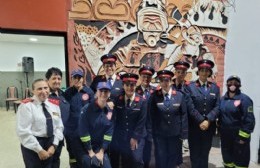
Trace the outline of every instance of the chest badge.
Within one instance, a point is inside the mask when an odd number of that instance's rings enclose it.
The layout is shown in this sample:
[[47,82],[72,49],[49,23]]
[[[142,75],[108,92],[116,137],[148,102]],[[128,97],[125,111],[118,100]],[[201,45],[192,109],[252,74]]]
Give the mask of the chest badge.
[[87,94],[83,94],[82,96],[82,100],[86,101],[87,100],[89,99],[89,95]]
[[239,106],[241,102],[240,100],[235,100],[234,103],[235,107]]
[[111,120],[112,116],[112,112],[108,112],[106,116],[108,120]]

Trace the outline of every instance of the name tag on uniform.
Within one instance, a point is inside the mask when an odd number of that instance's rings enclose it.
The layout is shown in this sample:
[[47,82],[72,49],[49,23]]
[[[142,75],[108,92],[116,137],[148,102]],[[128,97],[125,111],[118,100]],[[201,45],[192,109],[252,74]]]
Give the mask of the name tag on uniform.
[[53,116],[58,116],[59,117],[60,116],[59,113],[55,112],[52,112]]
[[159,106],[163,105],[163,103],[157,103],[158,107]]
[[120,90],[120,88],[115,88],[115,90]]
[[122,109],[124,107],[118,106],[117,107],[117,108]]
[[135,108],[131,110],[135,111],[140,111],[140,109],[138,108]]
[[216,94],[214,93],[209,93],[211,94],[209,95],[216,96]]
[[178,103],[172,105],[175,107],[179,107],[181,105]]

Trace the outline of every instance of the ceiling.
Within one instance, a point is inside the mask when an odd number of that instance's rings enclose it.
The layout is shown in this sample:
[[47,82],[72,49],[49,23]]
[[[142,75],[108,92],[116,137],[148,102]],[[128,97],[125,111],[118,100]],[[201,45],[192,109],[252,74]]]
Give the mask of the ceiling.
[[[41,44],[52,44],[63,45],[64,43],[64,37],[54,36],[48,36],[30,35],[12,34],[10,34],[0,33],[0,42],[13,42],[24,43]],[[30,41],[30,38],[35,38],[38,40],[36,41]]]

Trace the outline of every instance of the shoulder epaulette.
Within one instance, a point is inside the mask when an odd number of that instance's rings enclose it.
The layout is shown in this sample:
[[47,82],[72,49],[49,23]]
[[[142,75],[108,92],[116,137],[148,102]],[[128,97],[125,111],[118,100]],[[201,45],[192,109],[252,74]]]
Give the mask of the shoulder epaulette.
[[21,102],[25,104],[29,102],[33,102],[34,100],[31,98],[27,98],[21,101]]
[[48,100],[49,102],[58,106],[59,106],[60,102],[58,99],[56,99],[48,98]]

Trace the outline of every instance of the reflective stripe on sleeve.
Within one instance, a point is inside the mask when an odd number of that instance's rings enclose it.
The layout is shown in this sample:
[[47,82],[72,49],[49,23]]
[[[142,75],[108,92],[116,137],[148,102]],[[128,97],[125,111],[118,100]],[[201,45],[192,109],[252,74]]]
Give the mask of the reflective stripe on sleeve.
[[241,130],[239,130],[239,136],[246,138],[249,138],[250,136],[251,135]]
[[81,141],[83,142],[87,142],[91,140],[91,137],[90,136],[86,136],[84,137],[80,137]]
[[112,140],[112,136],[104,135],[104,140],[111,141]]

